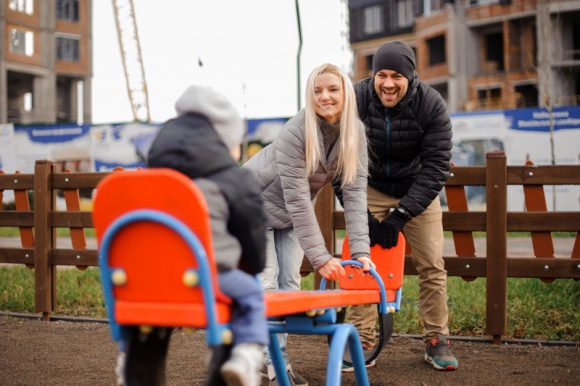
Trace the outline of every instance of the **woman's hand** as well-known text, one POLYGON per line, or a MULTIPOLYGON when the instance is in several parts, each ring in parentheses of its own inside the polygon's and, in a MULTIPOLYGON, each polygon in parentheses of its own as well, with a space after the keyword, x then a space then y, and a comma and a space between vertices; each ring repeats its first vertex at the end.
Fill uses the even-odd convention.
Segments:
POLYGON ((319 269, 319 273, 327 280, 339 280, 341 276, 345 275, 345 271, 341 264, 341 260, 337 258, 331 258, 319 269))
POLYGON ((371 266, 374 269, 376 269, 376 265, 375 264, 370 258, 365 256, 362 256, 356 259, 356 260, 363 264, 363 268, 361 269, 365 272, 368 272, 371 266))

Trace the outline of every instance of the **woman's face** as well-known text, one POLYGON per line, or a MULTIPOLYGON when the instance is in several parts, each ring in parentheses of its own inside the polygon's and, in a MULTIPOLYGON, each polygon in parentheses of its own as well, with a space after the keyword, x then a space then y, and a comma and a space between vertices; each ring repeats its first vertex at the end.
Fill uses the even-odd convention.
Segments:
POLYGON ((340 118, 344 104, 344 92, 340 78, 338 75, 331 73, 322 73, 316 79, 314 85, 314 94, 315 112, 331 124, 336 124, 340 118))

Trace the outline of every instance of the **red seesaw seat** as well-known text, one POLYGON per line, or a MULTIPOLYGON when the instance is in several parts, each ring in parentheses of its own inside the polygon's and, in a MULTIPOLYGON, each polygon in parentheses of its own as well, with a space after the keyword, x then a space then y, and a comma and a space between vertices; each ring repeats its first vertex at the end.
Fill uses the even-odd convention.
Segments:
MULTIPOLYGON (((112 242, 108 256, 108 267, 122 267, 126 281, 121 285, 113 285, 115 320, 121 324, 142 324, 164 326, 204 327, 208 324, 200 288, 185 285, 184 276, 187 271, 198 267, 190 247, 179 234, 163 225, 152 221, 138 221, 120 230, 112 242)), ((101 240, 105 232, 116 219, 133 211, 146 209, 159 211, 169 215, 185 224, 199 239, 205 250, 211 273, 211 281, 216 298, 217 322, 226 323, 230 316, 230 300, 218 290, 208 213, 203 195, 191 180, 182 174, 168 169, 149 169, 129 172, 116 172, 106 177, 98 186, 93 213, 93 220, 97 238, 101 240)), ((375 303, 379 302, 378 283, 369 275, 362 275, 359 270, 346 266, 346 275, 340 282, 340 287, 347 290, 357 289, 357 292, 327 291, 270 292, 265 294, 266 310, 268 317, 306 312, 319 309, 360 304, 375 303)), ((387 290, 387 301, 394 301, 395 291, 402 286, 403 259, 397 258, 404 246, 400 244, 396 248, 385 250, 379 247, 372 247, 373 258, 387 290)), ((344 259, 349 259, 348 242, 345 239, 344 259)))

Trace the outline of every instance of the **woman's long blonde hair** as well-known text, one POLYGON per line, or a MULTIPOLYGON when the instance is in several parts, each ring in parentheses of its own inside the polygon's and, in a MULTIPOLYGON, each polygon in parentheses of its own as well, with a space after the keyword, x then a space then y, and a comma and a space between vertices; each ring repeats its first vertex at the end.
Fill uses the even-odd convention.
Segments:
POLYGON ((340 176, 342 180, 342 186, 351 185, 355 182, 358 167, 360 162, 359 157, 359 126, 360 122, 357 111, 354 89, 350 80, 337 66, 330 64, 323 64, 312 71, 307 81, 306 90, 305 124, 306 128, 305 137, 306 172, 308 176, 315 172, 321 158, 318 136, 319 127, 317 115, 315 111, 315 82, 318 76, 325 73, 335 74, 340 78, 344 97, 344 104, 339 123, 339 148, 338 163, 335 178, 340 176))

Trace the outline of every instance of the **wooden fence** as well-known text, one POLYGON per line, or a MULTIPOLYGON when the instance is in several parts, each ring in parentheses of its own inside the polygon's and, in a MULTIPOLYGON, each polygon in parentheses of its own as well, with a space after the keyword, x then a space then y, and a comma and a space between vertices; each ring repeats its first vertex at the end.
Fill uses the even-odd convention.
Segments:
MULTIPOLYGON (((486 333, 493 336, 494 343, 500 343, 507 326, 507 277, 530 277, 549 282, 555 279, 580 279, 580 212, 547 212, 543 185, 580 185, 580 165, 536 166, 530 164, 522 166, 507 166, 504 152, 487 153, 487 165, 479 167, 452 167, 450 177, 445 187, 449 210, 443 212, 443 225, 445 230, 453 232, 456 256, 444 256, 449 276, 460 276, 469 281, 480 276, 487 278, 486 333), (513 258, 507 255, 507 232, 524 231, 531 232, 535 256, 513 258), (555 258, 551 232, 578 232, 569 258, 555 258), (486 186, 487 211, 469 211, 464 186, 486 186), (521 185, 525 192, 527 212, 507 212, 507 185, 521 185), (485 231, 487 256, 475 257, 473 231, 485 231)), ((93 189, 107 173, 81 173, 57 172, 55 161, 41 160, 36 162, 34 174, 0 174, 0 199, 4 190, 14 190, 16 210, 0 210, 0 227, 18 227, 20 231, 21 248, 0 247, 0 263, 23 264, 35 270, 35 310, 42 314, 43 320, 49 320, 51 312, 56 309, 56 266, 75 266, 81 269, 91 266, 98 266, 97 250, 88 248, 84 229, 92 227, 91 211, 81 211, 79 190, 93 189), (72 249, 56 248, 56 228, 70 228, 72 249), (56 210, 56 198, 59 191, 65 196, 66 210, 56 210), (28 191, 34 191, 34 210, 30 209, 28 191)), ((345 228, 343 212, 335 210, 335 200, 331 188, 327 187, 320 193, 315 210, 329 251, 337 256, 334 245, 336 230, 345 228)), ((405 263, 405 275, 417 275, 408 251, 405 263)), ((302 266, 305 273, 313 270, 306 261, 302 266)))
MULTIPOLYGON (((500 343, 507 326, 507 278, 538 278, 548 283, 556 279, 580 279, 580 212, 548 212, 544 192, 544 185, 580 185, 580 165, 536 166, 529 162, 523 166, 508 166, 504 152, 496 151, 486 154, 486 166, 466 167, 452 167, 445 189, 449 209, 443 212, 443 229, 452 232, 456 256, 444 256, 445 266, 449 276, 459 276, 469 281, 479 277, 486 277, 486 333, 492 336, 494 344, 500 343), (525 257, 511 257, 507 255, 507 232, 531 232, 533 255, 525 257), (551 232, 576 232, 575 242, 568 258, 555 258, 551 232), (486 186, 486 211, 469 211, 465 190, 465 186, 486 186), (523 188, 527 211, 507 212, 507 185, 519 185, 523 188), (476 256, 473 231, 485 232, 487 256, 476 256)), ((335 209, 334 195, 331 187, 326 187, 319 197, 316 209, 319 223, 328 249, 335 254, 336 230, 346 228, 343 212, 335 209)), ((411 261, 411 245, 406 252, 405 275, 418 275, 411 261)), ((307 265, 303 263, 303 270, 307 270, 307 265)))

